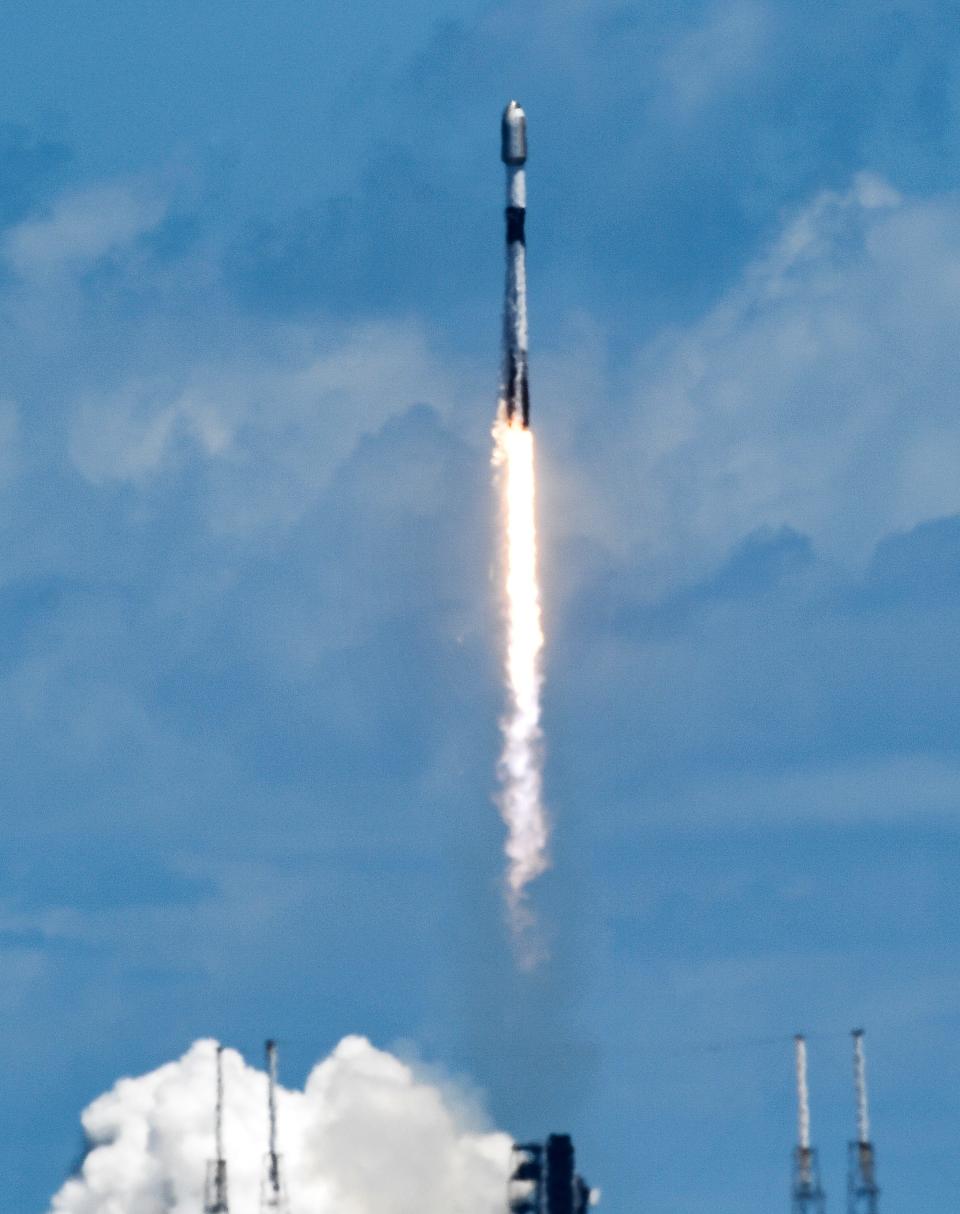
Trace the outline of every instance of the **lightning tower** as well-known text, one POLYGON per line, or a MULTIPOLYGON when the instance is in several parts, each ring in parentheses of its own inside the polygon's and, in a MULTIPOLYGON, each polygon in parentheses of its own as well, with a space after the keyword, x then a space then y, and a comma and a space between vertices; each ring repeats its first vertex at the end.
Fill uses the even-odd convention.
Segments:
POLYGON ((798 1034, 794 1039, 797 1089, 798 1127, 798 1140, 793 1155, 792 1214, 825 1214, 825 1194, 821 1184, 816 1150, 810 1144, 810 1121, 806 1042, 804 1037, 798 1034))
POLYGON ((205 1185, 204 1214, 228 1214, 229 1207, 228 1202, 227 1167, 223 1147, 223 1083, 222 1060, 223 1047, 218 1044, 216 1055, 215 1151, 216 1158, 208 1162, 205 1185))
POLYGON ((870 1136, 863 1029, 857 1029, 852 1031, 853 1043, 853 1063, 857 1121, 857 1139, 848 1144, 847 1205, 848 1214, 878 1214, 879 1189, 876 1182, 874 1149, 870 1136))
POLYGON ((276 1098, 278 1063, 276 1040, 267 1040, 266 1045, 266 1053, 268 1088, 269 1148, 264 1161, 264 1173, 261 1188, 260 1214, 272 1214, 276 1212, 287 1214, 289 1209, 285 1182, 282 1166, 282 1156, 277 1153, 277 1121, 276 1098))

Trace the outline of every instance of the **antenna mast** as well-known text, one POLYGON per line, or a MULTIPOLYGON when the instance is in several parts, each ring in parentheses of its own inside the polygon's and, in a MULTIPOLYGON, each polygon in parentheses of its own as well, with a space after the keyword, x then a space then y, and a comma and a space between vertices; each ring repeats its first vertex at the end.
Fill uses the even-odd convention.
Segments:
POLYGON ((216 1159, 208 1161, 205 1187, 204 1214, 228 1214, 229 1208, 228 1201, 227 1168, 223 1147, 223 1081, 222 1062, 223 1046, 218 1044, 216 1054, 215 1150, 216 1159))
POLYGON ((278 1068, 277 1042, 272 1039, 266 1042, 266 1055, 268 1086, 269 1148, 264 1161, 264 1175, 261 1188, 261 1214, 272 1214, 276 1212, 287 1214, 288 1208, 286 1188, 282 1166, 282 1156, 277 1153, 277 1120, 276 1095, 278 1068))
POLYGON ((848 1144, 847 1214, 878 1214, 879 1189, 876 1182, 874 1149, 870 1137, 863 1030, 855 1028, 852 1032, 854 1054, 853 1064, 857 1119, 857 1140, 848 1144))
POLYGON ((805 1038, 799 1034, 794 1038, 797 1093, 798 1132, 796 1147, 793 1154, 792 1214, 825 1214, 825 1195, 820 1180, 816 1149, 811 1147, 809 1096, 807 1072, 807 1054, 805 1038))

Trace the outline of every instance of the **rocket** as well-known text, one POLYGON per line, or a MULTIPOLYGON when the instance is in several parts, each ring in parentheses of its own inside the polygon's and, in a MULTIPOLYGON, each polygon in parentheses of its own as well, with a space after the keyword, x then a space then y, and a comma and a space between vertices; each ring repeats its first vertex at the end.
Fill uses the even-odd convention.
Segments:
POLYGON ((526 204, 525 167, 527 148, 525 112, 515 101, 511 100, 503 113, 501 128, 501 156, 506 168, 506 280, 504 310, 504 357, 502 395, 504 415, 510 424, 519 416, 524 429, 529 427, 529 400, 527 354, 527 325, 525 247, 525 218, 526 204))

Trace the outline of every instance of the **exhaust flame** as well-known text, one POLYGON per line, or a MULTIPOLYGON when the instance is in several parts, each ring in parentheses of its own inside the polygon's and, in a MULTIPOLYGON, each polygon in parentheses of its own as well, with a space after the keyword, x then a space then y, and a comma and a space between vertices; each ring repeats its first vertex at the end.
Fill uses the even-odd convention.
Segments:
POLYGON ((507 899, 515 934, 532 924, 524 899, 526 886, 547 868, 548 821, 542 801, 540 699, 542 683, 541 658, 544 641, 537 570, 534 451, 533 434, 516 419, 507 420, 502 411, 494 427, 494 463, 501 489, 505 531, 505 587, 507 627, 506 673, 509 707, 501 723, 504 742, 497 772, 502 786, 497 802, 509 832, 504 851, 508 859, 507 899))

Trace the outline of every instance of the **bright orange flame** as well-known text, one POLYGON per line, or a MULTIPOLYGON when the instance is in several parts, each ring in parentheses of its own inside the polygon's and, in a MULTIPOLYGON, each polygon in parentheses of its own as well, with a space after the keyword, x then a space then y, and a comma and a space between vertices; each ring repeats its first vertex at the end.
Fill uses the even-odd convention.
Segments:
POLYGON ((509 422, 501 415, 494 428, 494 464, 500 473, 505 525, 505 578, 507 629, 506 669, 509 709, 501 723, 504 743, 498 769, 502 787, 498 805, 509 830, 505 849, 508 860, 507 884, 509 904, 517 926, 523 919, 523 897, 526 886, 547 868, 548 821, 542 801, 540 699, 542 683, 541 656, 544 643, 537 569, 534 450, 533 435, 517 421, 509 422))

